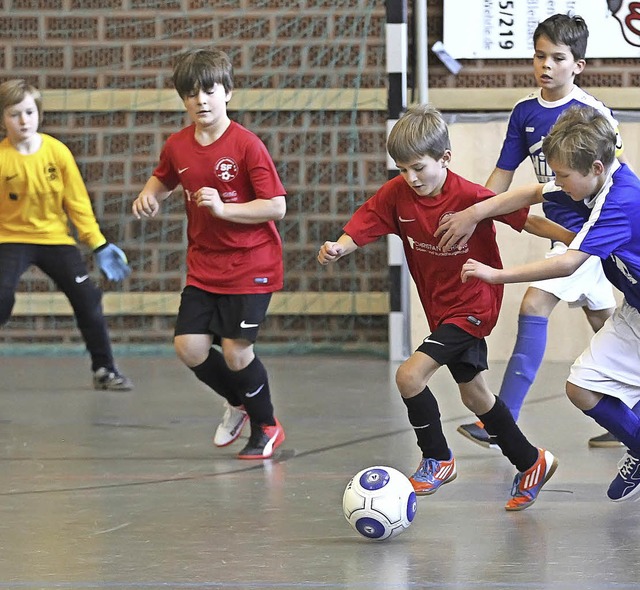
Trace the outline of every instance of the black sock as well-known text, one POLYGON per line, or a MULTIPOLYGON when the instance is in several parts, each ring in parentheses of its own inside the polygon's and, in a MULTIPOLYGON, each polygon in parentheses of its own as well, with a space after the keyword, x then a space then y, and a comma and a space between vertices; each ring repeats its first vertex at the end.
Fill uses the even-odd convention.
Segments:
POLYGON ((503 453, 515 467, 518 471, 523 472, 532 467, 538 457, 538 449, 529 442, 517 425, 509 409, 501 399, 496 397, 495 405, 485 414, 477 416, 483 423, 487 432, 495 438, 503 453))
POLYGON ((199 380, 204 383, 224 398, 233 406, 238 406, 242 405, 242 401, 235 395, 230 381, 232 372, 228 367, 222 354, 212 346, 209 355, 203 363, 191 369, 199 380))
POLYGON ((439 460, 448 460, 450 456, 450 451, 442 430, 438 405, 436 399, 427 386, 420 394, 410 398, 402 398, 407 408, 409 420, 414 429, 417 439, 417 443, 422 452, 423 457, 439 460))
POLYGON ((260 425, 275 425, 267 372, 257 355, 250 364, 242 370, 230 372, 229 382, 236 396, 244 406, 252 423, 260 425))

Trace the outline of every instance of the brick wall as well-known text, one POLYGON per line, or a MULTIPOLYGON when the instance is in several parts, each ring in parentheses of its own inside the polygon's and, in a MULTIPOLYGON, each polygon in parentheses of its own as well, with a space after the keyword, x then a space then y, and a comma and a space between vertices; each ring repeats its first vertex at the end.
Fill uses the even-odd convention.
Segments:
MULTIPOLYGON (((171 89, 171 68, 176 54, 185 48, 212 43, 228 52, 234 63, 236 87, 248 89, 319 88, 384 88, 386 82, 384 34, 385 6, 382 0, 5 0, 0 23, 0 80, 21 76, 42 89, 171 89)), ((230 112, 232 117, 257 133, 269 147, 288 192, 288 215, 279 225, 285 243, 286 291, 387 291, 386 243, 373 244, 338 266, 320 270, 314 259, 320 242, 336 236, 353 211, 386 179, 385 138, 386 113, 379 110, 301 111, 230 112)), ((133 291, 178 291, 182 287, 184 250, 184 219, 179 198, 168 203, 159 219, 140 223, 129 216, 130 204, 150 174, 166 136, 187 124, 182 112, 49 112, 45 106, 43 130, 66 142, 76 156, 94 203, 96 214, 107 237, 125 248, 135 272, 123 287, 103 286, 133 291)), ((333 317, 271 316, 260 338, 265 343, 299 342, 313 347, 334 342, 349 347, 385 351, 387 338, 386 316, 355 315, 333 317)), ((530 61, 465 60, 462 73, 454 78, 433 55, 428 56, 430 88, 503 88, 533 85, 530 61)), ((16 317, 0 332, 2 342, 78 342, 72 317, 16 317)), ((170 341, 173 317, 112 317, 110 323, 114 342, 134 343, 170 341)), ((592 60, 580 83, 586 86, 637 86, 639 75, 627 67, 633 60, 592 60)), ((428 0, 429 45, 442 37, 442 1, 428 0)), ((50 282, 37 271, 28 272, 21 283, 20 290, 53 292, 50 282)))

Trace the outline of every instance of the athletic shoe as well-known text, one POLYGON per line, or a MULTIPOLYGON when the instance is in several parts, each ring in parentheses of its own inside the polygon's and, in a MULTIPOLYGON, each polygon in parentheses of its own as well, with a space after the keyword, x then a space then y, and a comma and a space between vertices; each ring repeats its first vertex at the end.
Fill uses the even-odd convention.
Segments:
POLYGON ((247 444, 238 455, 238 459, 266 459, 270 458, 277 447, 280 446, 285 439, 285 433, 277 418, 275 426, 267 425, 256 425, 251 422, 251 434, 247 444))
POLYGON ((554 473, 558 465, 558 460, 548 451, 544 449, 538 449, 538 458, 532 467, 524 472, 518 472, 514 479, 511 493, 511 497, 506 504, 505 509, 508 511, 517 511, 525 509, 534 503, 542 487, 551 477, 554 473))
POLYGON ((468 439, 485 448, 496 449, 500 449, 499 445, 496 443, 494 438, 485 430, 482 422, 476 421, 475 423, 463 424, 458 427, 457 431, 468 439))
POLYGON ((127 391, 133 389, 133 383, 129 378, 119 373, 116 369, 110 370, 103 367, 96 370, 93 374, 93 385, 96 390, 127 391))
POLYGON ((588 446, 592 448, 601 448, 624 447, 623 443, 617 439, 614 435, 609 432, 605 432, 604 434, 590 438, 588 441, 588 446))
POLYGON ((431 458, 423 458, 417 470, 409 479, 417 495, 430 495, 436 492, 440 486, 453 481, 457 476, 455 460, 450 450, 450 459, 446 460, 438 460, 431 458))
POLYGON ((618 474, 608 487, 607 496, 613 501, 618 502, 628 500, 635 497, 640 491, 640 458, 635 457, 628 450, 618 464, 618 474))
POLYGON ((235 407, 225 401, 225 412, 221 421, 216 430, 213 441, 216 446, 223 447, 233 443, 240 435, 244 426, 249 419, 248 415, 243 406, 235 407))

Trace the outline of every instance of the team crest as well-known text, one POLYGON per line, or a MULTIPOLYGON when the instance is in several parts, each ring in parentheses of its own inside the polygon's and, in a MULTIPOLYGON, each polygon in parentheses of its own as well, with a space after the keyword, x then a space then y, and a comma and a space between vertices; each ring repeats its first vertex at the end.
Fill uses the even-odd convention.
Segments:
POLYGON ((237 176, 238 172, 238 167, 236 163, 233 159, 226 157, 219 159, 215 166, 215 174, 220 180, 224 182, 228 182, 232 180, 237 176))
POLYGON ((59 177, 59 172, 57 166, 53 163, 48 163, 45 167, 44 171, 47 176, 49 181, 54 181, 58 179, 59 177))

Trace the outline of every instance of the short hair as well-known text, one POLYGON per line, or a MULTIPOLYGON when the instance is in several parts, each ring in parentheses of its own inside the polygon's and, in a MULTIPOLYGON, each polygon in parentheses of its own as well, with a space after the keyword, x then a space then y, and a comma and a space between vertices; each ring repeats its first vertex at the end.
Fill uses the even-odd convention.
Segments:
POLYGON ((616 132, 608 118, 603 114, 591 106, 572 106, 561 114, 547 136, 543 139, 542 150, 548 162, 552 161, 566 165, 571 169, 577 171, 586 176, 591 170, 593 163, 599 159, 607 169, 614 162, 616 151, 616 132))
POLYGON ((396 162, 406 163, 418 158, 428 156, 437 160, 441 158, 446 150, 451 149, 448 128, 440 112, 431 105, 422 104, 412 106, 401 116, 391 130, 387 142, 387 149, 392 159, 396 162))
POLYGON ((202 90, 210 90, 217 83, 222 85, 226 93, 233 91, 233 69, 232 64, 227 54, 220 50, 214 49, 192 49, 180 55, 175 63, 173 73, 173 83, 176 90, 182 98, 195 91, 202 90))
POLYGON ((557 45, 561 44, 569 46, 575 61, 585 59, 589 33, 587 25, 583 18, 577 15, 571 16, 567 14, 554 14, 538 24, 534 32, 533 38, 534 48, 539 37, 545 36, 553 43, 557 45))
POLYGON ((42 119, 42 97, 40 91, 35 87, 22 79, 11 79, 0 84, 0 114, 4 114, 5 109, 21 102, 29 95, 32 96, 38 109, 39 119, 42 119))

